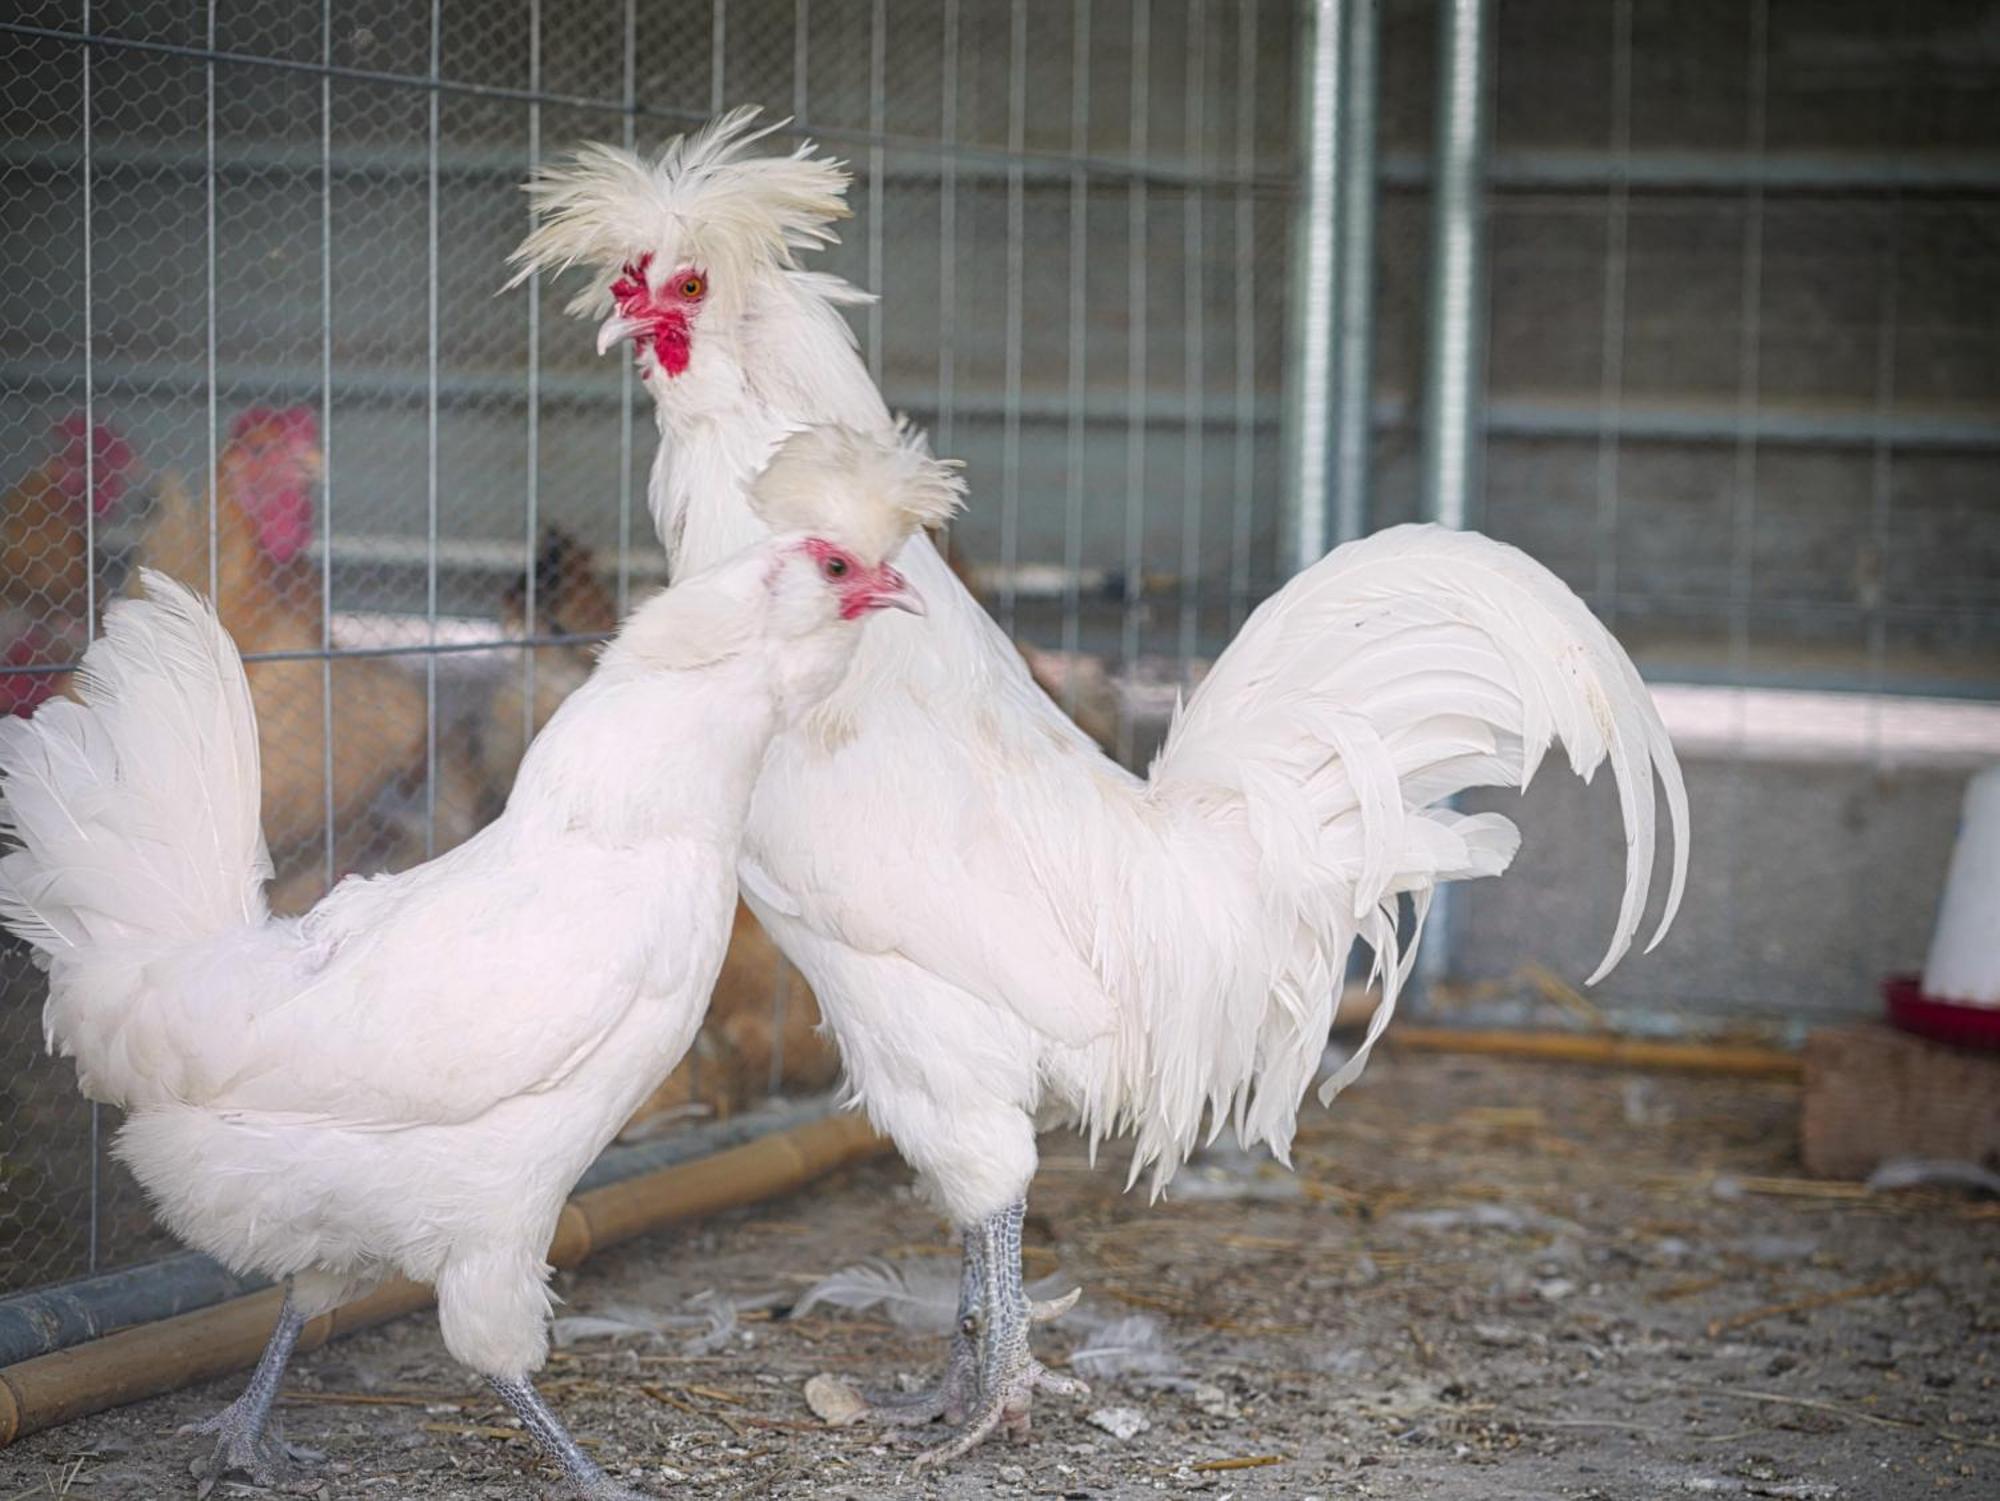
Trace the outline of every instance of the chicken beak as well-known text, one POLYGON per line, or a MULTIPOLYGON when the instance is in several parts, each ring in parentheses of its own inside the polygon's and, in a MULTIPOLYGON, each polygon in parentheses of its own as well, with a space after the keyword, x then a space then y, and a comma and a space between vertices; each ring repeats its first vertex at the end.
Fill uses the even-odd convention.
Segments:
POLYGON ((880 571, 880 583, 871 596, 871 605, 875 608, 893 608, 921 617, 927 615, 927 608, 921 596, 898 571, 885 565, 880 571))
POLYGON ((600 326, 596 345, 597 353, 601 357, 617 345, 631 339, 645 327, 643 321, 615 313, 600 326))

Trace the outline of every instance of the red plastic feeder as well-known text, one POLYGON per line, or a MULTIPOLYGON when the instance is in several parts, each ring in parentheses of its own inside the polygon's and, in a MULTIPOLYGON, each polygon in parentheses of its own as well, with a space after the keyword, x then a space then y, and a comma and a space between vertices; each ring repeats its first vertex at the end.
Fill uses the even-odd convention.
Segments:
POLYGON ((1901 1030, 1947 1044, 1971 1048, 2000 1050, 2000 1008, 1962 1004, 1937 999, 1924 995, 1918 975, 1904 975, 1884 980, 1883 991, 1889 1022, 1901 1030))

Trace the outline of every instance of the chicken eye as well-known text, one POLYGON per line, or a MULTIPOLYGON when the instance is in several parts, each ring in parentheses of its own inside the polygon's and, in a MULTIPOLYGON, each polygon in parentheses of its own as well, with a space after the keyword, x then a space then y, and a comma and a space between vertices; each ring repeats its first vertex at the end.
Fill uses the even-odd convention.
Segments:
POLYGON ((837 556, 831 556, 823 561, 822 570, 825 576, 830 579, 839 579, 845 576, 849 570, 849 564, 844 558, 837 556))
POLYGON ((687 301, 698 301, 705 295, 706 287, 705 279, 699 275, 687 275, 679 284, 680 295, 687 301))

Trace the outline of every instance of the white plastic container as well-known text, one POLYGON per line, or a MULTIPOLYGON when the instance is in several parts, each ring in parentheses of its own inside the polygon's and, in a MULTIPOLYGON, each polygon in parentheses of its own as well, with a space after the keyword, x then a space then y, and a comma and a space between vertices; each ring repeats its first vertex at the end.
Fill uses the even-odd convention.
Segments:
POLYGON ((1976 774, 1969 783, 1934 936, 1923 975, 1923 991, 1926 999, 2000 1009, 2000 765, 1976 774))

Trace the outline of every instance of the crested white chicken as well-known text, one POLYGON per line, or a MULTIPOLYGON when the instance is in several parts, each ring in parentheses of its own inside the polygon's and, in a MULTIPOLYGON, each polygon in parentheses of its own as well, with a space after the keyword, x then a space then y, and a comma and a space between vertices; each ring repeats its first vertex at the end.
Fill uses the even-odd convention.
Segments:
MULTIPOLYGON (((1298 575, 1260 608, 1189 701, 1144 781, 1111 763, 1061 714, 927 539, 912 539, 897 560, 932 604, 926 630, 875 630, 820 716, 776 740, 750 811, 740 871, 747 901, 815 990, 842 1049, 853 1091, 964 1233, 964 1326, 940 1387, 909 1402, 875 1404, 885 1420, 964 1420, 926 1462, 959 1456, 1001 1425, 1024 1432, 1035 1390, 1078 1390, 1031 1358, 1018 1248, 1039 1113, 1065 1114, 1092 1139, 1128 1132, 1156 1193, 1200 1141, 1226 1124, 1283 1157, 1326 1040, 1339 983, 1355 943, 1368 943, 1384 989, 1366 1044, 1386 1025, 1411 956, 1396 927, 1405 897, 1420 918, 1440 883, 1503 872, 1519 840, 1506 818, 1453 812, 1450 799, 1470 787, 1525 785, 1558 739, 1579 776, 1609 760, 1618 781, 1628 852, 1626 893, 1603 969, 1623 956, 1641 922, 1655 853, 1655 775, 1663 785, 1675 835, 1672 884, 1657 931, 1671 922, 1686 876, 1686 797, 1670 744, 1645 688, 1619 646, 1564 584, 1519 551, 1475 535, 1405 526, 1343 547, 1298 575)), ((650 158, 590 145, 529 185, 543 220, 515 254, 518 273, 589 269, 570 311, 599 320, 599 350, 630 341, 662 429, 648 500, 675 571, 704 568, 760 533, 746 486, 771 447, 797 426, 828 421, 881 430, 890 420, 840 312, 867 295, 796 263, 845 213, 846 172, 805 145, 786 155, 754 155, 753 111, 735 111, 650 158)), ((1368 1045, 1322 1091, 1329 1096, 1362 1068, 1368 1045)))
POLYGON ((78 675, 82 702, 47 702, 32 719, 0 722, 0 831, 20 846, 0 857, 0 920, 39 950, 51 977, 44 1025, 51 1048, 75 1059, 83 1092, 129 1114, 116 1145, 175 1234, 234 1269, 287 1280, 284 1310, 247 1391, 213 1421, 203 1492, 228 1468, 268 1477, 290 1458, 270 1409, 303 1324, 394 1271, 435 1285, 446 1347, 490 1384, 583 1497, 628 1497, 574 1443, 529 1382, 546 1355, 546 1249, 572 1183, 692 1042, 724 952, 735 904, 737 847, 758 768, 773 735, 812 716, 847 669, 865 617, 888 606, 921 612, 919 597, 887 561, 913 527, 944 520, 963 486, 919 444, 818 428, 787 441, 758 480, 751 503, 773 533, 640 606, 531 747, 500 818, 450 854, 397 875, 348 879, 300 919, 272 918, 262 890, 272 871, 260 827, 257 725, 236 649, 208 606, 162 574, 146 575, 146 598, 114 604, 78 675))

